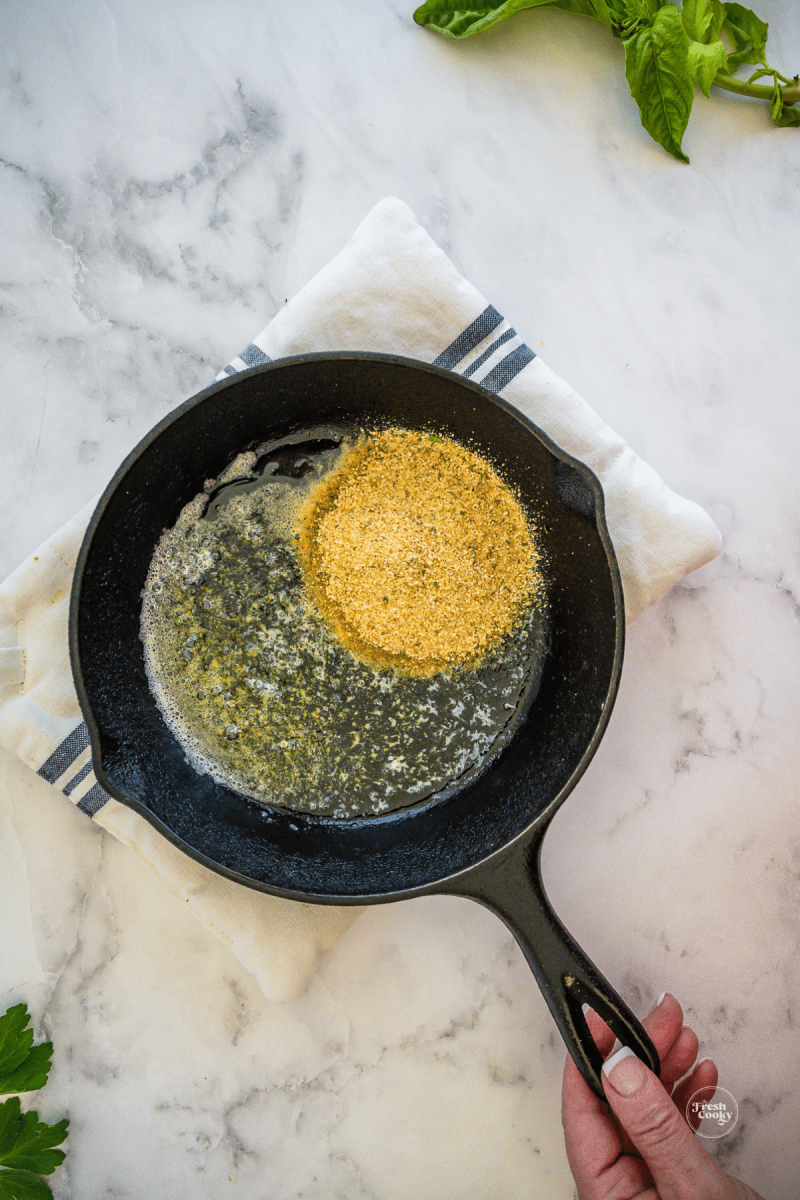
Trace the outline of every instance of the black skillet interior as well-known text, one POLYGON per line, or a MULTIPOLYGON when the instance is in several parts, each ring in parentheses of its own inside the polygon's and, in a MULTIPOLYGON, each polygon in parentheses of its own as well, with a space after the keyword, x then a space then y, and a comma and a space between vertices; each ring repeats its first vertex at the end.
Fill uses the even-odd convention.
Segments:
POLYGON ((341 353, 284 360, 239 375, 191 399, 152 431, 120 468, 94 515, 78 562, 70 623, 71 651, 78 692, 89 727, 98 779, 112 794, 132 806, 193 857, 243 883, 283 895, 341 902, 391 898, 431 889, 467 870, 553 814, 583 769, 604 727, 615 693, 621 654, 621 596, 618 576, 602 521, 600 488, 589 472, 553 446, 518 412, 471 383, 440 369, 389 356, 341 353), (511 744, 481 777, 449 798, 384 817, 337 822, 262 806, 195 772, 156 708, 147 683, 139 637, 140 595, 156 541, 187 503, 245 447, 325 422, 369 424, 389 422, 448 433, 489 456, 535 516, 545 554, 551 631, 539 692, 511 744))

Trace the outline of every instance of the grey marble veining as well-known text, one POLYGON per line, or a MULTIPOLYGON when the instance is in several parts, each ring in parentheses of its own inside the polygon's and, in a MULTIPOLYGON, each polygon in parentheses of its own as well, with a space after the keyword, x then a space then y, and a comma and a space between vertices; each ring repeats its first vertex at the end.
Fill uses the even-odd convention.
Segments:
MULTIPOLYGON (((800 629, 798 336, 800 132, 774 130, 760 108, 728 96, 698 97, 686 142, 692 165, 674 163, 643 134, 623 76, 620 48, 598 28, 556 12, 529 12, 467 44, 449 43, 413 26, 411 2, 346 0, 291 7, 262 2, 120 0, 10 1, 0 12, 0 333, 5 371, 0 410, 0 573, 5 574, 104 485, 122 457, 164 412, 203 386, 343 244, 368 209, 385 194, 400 195, 463 272, 672 486, 706 506, 725 536, 723 555, 674 589, 630 628, 620 697, 596 759, 547 834, 543 870, 554 906, 582 945, 642 1015, 663 989, 673 990, 740 1107, 740 1125, 714 1152, 769 1200, 798 1197, 800 841, 797 771, 800 629)), ((55 1047, 54 1072, 36 1104, 50 1119, 70 1115, 69 1158, 52 1179, 57 1200, 121 1197, 415 1200, 569 1200, 574 1195, 558 1121, 563 1048, 521 955, 496 918, 470 902, 438 897, 368 910, 330 951, 303 997, 270 1005, 233 957, 170 898, 134 857, 5 752, 0 760, 0 1000, 26 1000, 55 1047)), ((775 61, 789 74, 800 68, 800 13, 788 0, 762 0, 775 61)))

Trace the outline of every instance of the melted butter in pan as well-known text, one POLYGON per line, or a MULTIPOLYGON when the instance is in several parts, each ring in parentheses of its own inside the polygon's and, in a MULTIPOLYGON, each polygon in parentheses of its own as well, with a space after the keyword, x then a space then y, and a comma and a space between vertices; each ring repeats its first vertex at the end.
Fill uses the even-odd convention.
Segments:
POLYGON ((392 666, 380 667, 361 660, 336 637, 306 593, 297 548, 297 515, 312 490, 337 467, 359 437, 359 430, 314 429, 240 456, 219 479, 208 483, 159 541, 143 594, 141 630, 150 685, 161 712, 195 768, 255 800, 313 814, 342 818, 380 814, 421 802, 446 791, 482 769, 506 743, 517 726, 535 686, 546 634, 541 604, 533 604, 511 634, 500 641, 477 668, 447 670, 422 679, 392 666))

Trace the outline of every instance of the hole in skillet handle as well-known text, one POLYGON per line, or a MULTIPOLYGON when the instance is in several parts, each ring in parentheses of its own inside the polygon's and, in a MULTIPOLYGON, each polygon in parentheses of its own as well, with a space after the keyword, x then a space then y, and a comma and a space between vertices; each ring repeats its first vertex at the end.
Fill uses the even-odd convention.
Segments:
POLYGON ((594 1041, 586 1019, 585 1007, 591 1008, 609 1028, 622 1045, 629 1048, 659 1077, 661 1066, 657 1051, 648 1036, 640 1037, 638 1030, 630 1025, 615 1006, 609 1004, 607 996, 568 973, 563 976, 564 995, 566 1000, 567 1018, 572 1027, 572 1037, 567 1044, 573 1060, 592 1091, 601 1098, 606 1099, 601 1075, 604 1059, 594 1041))
POLYGON ((582 1006, 588 1003, 624 1046, 628 1046, 657 1076, 661 1073, 658 1052, 638 1019, 574 939, 553 909, 542 882, 540 860, 542 843, 549 820, 545 819, 538 829, 462 876, 455 891, 479 902, 499 916, 510 929, 530 967, 565 1045, 588 1087, 602 1100, 606 1100, 601 1071, 604 1060, 592 1037, 582 1006))

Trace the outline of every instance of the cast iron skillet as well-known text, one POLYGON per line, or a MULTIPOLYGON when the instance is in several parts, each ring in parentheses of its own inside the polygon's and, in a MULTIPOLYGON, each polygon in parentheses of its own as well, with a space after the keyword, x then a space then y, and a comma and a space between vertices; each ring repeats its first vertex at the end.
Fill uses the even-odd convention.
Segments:
POLYGON ((438 892, 470 897, 494 911, 509 926, 528 961, 570 1052, 589 1086, 602 1097, 601 1060, 583 1016, 583 1004, 592 1005, 621 1041, 657 1071, 658 1055, 639 1022, 570 936, 549 905, 540 876, 540 850, 547 825, 588 765, 604 732, 616 694, 622 661, 624 629, 621 583, 605 523, 601 487, 591 472, 556 446, 510 405, 452 372, 398 357, 347 352, 283 359, 214 385, 179 407, 151 431, 120 467, 94 513, 78 559, 70 613, 70 650, 77 691, 90 733, 94 767, 99 783, 194 859, 241 884, 297 900, 340 904, 384 902, 438 892), (490 457, 537 517, 547 565, 550 634, 537 695, 510 743, 480 776, 445 798, 383 816, 337 821, 259 805, 192 769, 159 713, 147 684, 139 635, 140 596, 155 544, 183 507, 244 448, 320 423, 349 421, 430 428, 452 435, 490 457))

